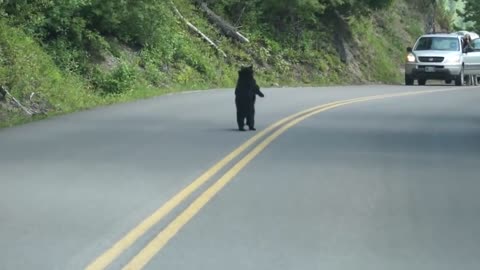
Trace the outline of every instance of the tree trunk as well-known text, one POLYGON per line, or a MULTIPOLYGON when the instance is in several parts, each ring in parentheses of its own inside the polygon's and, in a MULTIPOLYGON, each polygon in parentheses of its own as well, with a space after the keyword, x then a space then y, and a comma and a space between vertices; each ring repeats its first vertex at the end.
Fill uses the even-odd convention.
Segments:
MULTIPOLYGON (((4 100, 7 94, 6 90, 5 90, 3 85, 0 85, 0 100, 4 100)), ((1 0, 0 1, 1 3, 1 0)))

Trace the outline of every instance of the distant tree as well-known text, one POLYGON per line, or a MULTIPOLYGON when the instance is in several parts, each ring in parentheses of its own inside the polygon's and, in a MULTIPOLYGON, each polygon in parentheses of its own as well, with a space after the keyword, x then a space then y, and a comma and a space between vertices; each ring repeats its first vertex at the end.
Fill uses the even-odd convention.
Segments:
POLYGON ((464 12, 459 12, 459 15, 463 17, 465 22, 469 23, 473 23, 473 28, 477 30, 480 30, 480 1, 476 0, 465 0, 465 5, 464 12))
POLYGON ((68 39, 72 44, 83 45, 90 44, 92 39, 96 39, 99 34, 115 37, 127 43, 142 46, 150 42, 156 30, 166 23, 167 4, 163 1, 151 0, 0 0, 0 7, 14 24, 21 25, 28 31, 46 41, 50 41, 58 39, 68 39))

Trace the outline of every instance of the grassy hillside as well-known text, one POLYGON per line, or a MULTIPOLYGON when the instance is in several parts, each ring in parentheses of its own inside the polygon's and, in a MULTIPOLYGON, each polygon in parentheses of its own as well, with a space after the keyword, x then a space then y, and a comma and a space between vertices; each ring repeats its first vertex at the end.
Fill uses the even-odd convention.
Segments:
MULTIPOLYGON (((51 56, 32 38, 19 29, 9 26, 3 18, 0 22, 0 84, 8 88, 12 94, 26 106, 33 109, 43 112, 69 112, 94 106, 100 102, 100 97, 93 91, 87 87, 82 78, 63 71, 55 64, 51 56), (32 92, 34 94, 31 99, 32 92)), ((15 107, 13 102, 6 99, 0 103, 0 125, 15 123, 22 120, 22 112, 20 108, 15 107)))
POLYGON ((360 6, 328 6, 321 1, 305 0, 287 10, 275 6, 276 1, 264 9, 286 15, 268 17, 270 13, 259 11, 266 2, 225 0, 217 1, 209 5, 213 11, 232 24, 241 26, 240 31, 249 39, 250 43, 239 43, 223 35, 191 0, 176 0, 175 5, 188 20, 210 38, 227 54, 226 59, 184 24, 177 16, 168 1, 141 0, 126 8, 121 1, 80 0, 76 1, 42 0, 23 5, 17 1, 0 2, 0 86, 4 86, 25 106, 40 114, 32 118, 21 111, 9 97, 0 102, 0 128, 47 116, 71 112, 96 106, 120 102, 188 89, 199 89, 234 86, 238 69, 241 65, 254 63, 260 86, 350 84, 370 82, 401 83, 404 50, 423 30, 423 13, 409 0, 385 1, 385 5, 374 9, 366 4, 360 6), (354 14, 349 10, 364 10, 354 14), (292 19, 283 22, 277 18, 292 19))

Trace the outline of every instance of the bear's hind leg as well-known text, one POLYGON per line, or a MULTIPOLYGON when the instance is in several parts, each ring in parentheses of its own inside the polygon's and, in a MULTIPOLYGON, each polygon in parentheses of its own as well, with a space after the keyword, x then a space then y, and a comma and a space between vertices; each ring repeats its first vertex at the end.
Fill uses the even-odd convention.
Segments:
POLYGON ((245 131, 244 127, 245 123, 245 116, 242 110, 237 110, 237 121, 238 129, 241 131, 245 131))
POLYGON ((255 127, 255 109, 253 103, 248 110, 247 121, 247 125, 249 126, 249 130, 256 130, 255 127))

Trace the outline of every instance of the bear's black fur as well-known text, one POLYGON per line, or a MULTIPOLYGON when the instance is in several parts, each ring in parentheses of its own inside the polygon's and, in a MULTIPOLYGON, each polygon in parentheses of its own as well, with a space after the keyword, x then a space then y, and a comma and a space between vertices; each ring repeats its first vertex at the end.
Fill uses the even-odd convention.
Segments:
POLYGON ((253 70, 253 66, 248 66, 240 69, 238 73, 239 75, 237 83, 235 90, 235 101, 237 112, 237 122, 239 131, 244 131, 245 119, 250 130, 255 130, 255 107, 256 95, 257 95, 263 98, 264 94, 260 91, 260 87, 258 86, 254 77, 253 70))

